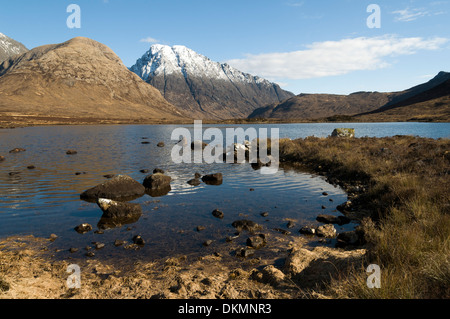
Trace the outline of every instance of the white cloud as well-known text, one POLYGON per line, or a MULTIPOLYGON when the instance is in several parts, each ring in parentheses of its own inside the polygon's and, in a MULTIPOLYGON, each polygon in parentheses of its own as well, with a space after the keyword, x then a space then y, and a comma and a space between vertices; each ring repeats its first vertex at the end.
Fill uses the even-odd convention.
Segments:
POLYGON ((394 19, 397 21, 406 22, 413 21, 421 17, 433 15, 430 12, 422 8, 418 9, 414 9, 406 8, 406 9, 394 11, 392 13, 397 15, 398 16, 394 19))
POLYGON ((268 53, 255 55, 247 54, 245 58, 226 61, 232 66, 243 71, 273 80, 278 79, 293 79, 293 80, 314 78, 346 74, 354 71, 365 70, 372 70, 384 68, 390 65, 387 58, 395 56, 416 54, 419 50, 438 50, 449 39, 439 38, 424 39, 419 37, 403 38, 392 35, 383 36, 370 38, 364 37, 345 39, 338 41, 317 42, 307 46, 307 50, 288 52, 268 53))
POLYGON ((144 38, 140 40, 140 42, 149 43, 157 43, 160 41, 156 39, 151 37, 146 37, 148 38, 144 38))

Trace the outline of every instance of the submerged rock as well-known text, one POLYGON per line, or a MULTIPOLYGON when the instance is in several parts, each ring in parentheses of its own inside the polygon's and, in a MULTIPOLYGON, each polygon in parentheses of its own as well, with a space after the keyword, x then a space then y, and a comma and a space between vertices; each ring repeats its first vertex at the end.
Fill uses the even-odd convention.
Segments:
POLYGON ((245 230, 249 232, 254 232, 262 229, 262 226, 250 220, 237 220, 232 223, 232 226, 238 230, 238 231, 245 230))
POLYGON ((139 246, 141 246, 145 245, 145 242, 143 238, 139 235, 135 236, 133 238, 133 243, 139 246))
POLYGON ((19 148, 15 148, 11 150, 10 149, 9 153, 16 153, 25 152, 26 150, 27 149, 19 148))
POLYGON ((96 201, 100 198, 110 199, 115 200, 125 200, 139 198, 145 194, 145 187, 137 181, 126 175, 119 175, 109 180, 90 189, 84 192, 79 196, 83 200, 92 201, 96 201))
POLYGON ((213 216, 217 218, 222 219, 224 218, 224 213, 221 211, 217 209, 215 209, 212 213, 213 216))
POLYGON ((317 216, 316 220, 319 222, 327 224, 336 224, 341 226, 347 224, 351 222, 351 221, 348 217, 342 216, 337 216, 322 214, 321 214, 317 216))
POLYGON ((201 181, 197 178, 193 179, 192 179, 187 182, 189 185, 194 186, 199 186, 201 183, 201 181))
POLYGON ((255 249, 259 249, 265 246, 266 244, 266 236, 263 234, 259 234, 255 236, 253 236, 248 238, 246 242, 247 246, 251 247, 255 249))
POLYGON ((193 141, 191 144, 191 149, 193 150, 200 149, 198 150, 203 150, 208 144, 202 141, 198 141, 200 140, 196 141, 193 141))

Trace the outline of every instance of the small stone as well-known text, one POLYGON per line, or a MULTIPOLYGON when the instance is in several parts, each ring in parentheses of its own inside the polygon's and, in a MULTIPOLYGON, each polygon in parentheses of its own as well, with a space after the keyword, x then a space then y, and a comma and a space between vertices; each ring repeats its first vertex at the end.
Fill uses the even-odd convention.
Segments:
POLYGON ((121 246, 125 244, 125 241, 117 239, 116 239, 114 243, 115 246, 117 247, 121 246))
POLYGON ((274 230, 279 232, 284 235, 290 235, 291 233, 292 232, 279 228, 274 228, 274 230))
POLYGON ((149 172, 149 170, 147 169, 143 169, 139 171, 144 174, 145 174, 149 172))
POLYGON ((84 255, 91 258, 95 256, 95 253, 91 251, 89 251, 84 255))
POLYGON ((84 223, 75 227, 75 231, 76 231, 81 234, 84 234, 92 230, 93 229, 91 225, 86 223, 84 223))
POLYGON ((199 232, 204 230, 207 228, 203 226, 197 226, 196 230, 199 232))
POLYGON ((237 220, 232 223, 232 226, 238 230, 238 231, 245 230, 250 232, 254 232, 261 229, 262 227, 262 226, 250 220, 237 220))
POLYGON ((5 159, 5 157, 4 156, 0 156, 0 162, 4 161, 5 159))
POLYGON ((144 142, 140 142, 142 143, 140 144, 147 145, 151 143, 147 141, 143 141, 144 142))
POLYGON ((138 236, 133 237, 133 242, 137 245, 141 246, 145 245, 145 241, 144 240, 141 236, 137 235, 138 236))
POLYGON ((27 165, 27 169, 31 170, 37 168, 33 165, 29 165, 28 167, 27 165))
POLYGON ((155 168, 153 171, 153 174, 158 174, 156 173, 165 174, 165 171, 164 170, 159 168, 155 168))
POLYGON ((249 237, 246 242, 247 246, 251 247, 255 249, 259 249, 266 245, 266 241, 265 236, 264 234, 260 234, 256 236, 249 237))
POLYGON ((268 217, 269 213, 268 212, 264 212, 260 214, 262 217, 268 217))
POLYGON ((286 227, 289 229, 291 229, 295 227, 295 223, 292 221, 290 221, 288 222, 286 227))
POLYGON ((105 244, 103 243, 102 243, 97 242, 93 243, 95 247, 96 250, 99 250, 105 247, 105 244))
POLYGON ((11 150, 10 149, 9 153, 16 153, 25 152, 26 150, 22 148, 15 148, 11 150))
POLYGON ((187 182, 189 185, 194 186, 199 186, 201 183, 201 181, 197 178, 193 179, 192 179, 187 182))
POLYGON ((66 154, 69 155, 73 155, 77 154, 77 151, 73 150, 70 150, 66 151, 66 154))
POLYGON ((326 192, 323 192, 322 194, 323 196, 327 196, 330 195, 326 192))
POLYGON ((79 251, 79 249, 77 248, 70 248, 69 251, 71 253, 75 253, 79 251))
POLYGON ((59 237, 55 234, 51 234, 49 238, 50 241, 53 242, 59 237))
POLYGON ((215 209, 212 213, 213 216, 217 218, 222 219, 224 218, 224 213, 221 211, 217 209, 215 209))
POLYGON ((156 145, 159 147, 164 147, 165 146, 164 142, 160 142, 156 145))
POLYGON ((195 173, 194 176, 196 179, 199 179, 203 176, 199 173, 195 173))
POLYGON ((211 240, 206 240, 203 244, 205 247, 209 246, 214 242, 211 240))
POLYGON ((236 252, 236 255, 240 257, 249 257, 254 255, 255 253, 255 249, 251 248, 242 248, 236 252))
POLYGON ((316 232, 314 228, 307 226, 305 226, 303 227, 298 231, 302 234, 307 235, 314 235, 316 232))

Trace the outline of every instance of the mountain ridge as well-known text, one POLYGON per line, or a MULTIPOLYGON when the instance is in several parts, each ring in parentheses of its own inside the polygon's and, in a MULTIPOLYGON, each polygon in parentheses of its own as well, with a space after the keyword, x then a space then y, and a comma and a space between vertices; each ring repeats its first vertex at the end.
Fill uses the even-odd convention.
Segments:
POLYGON ((264 79, 238 70, 225 63, 214 62, 209 58, 181 45, 171 46, 155 44, 129 69, 134 72, 145 81, 158 89, 168 101, 200 119, 222 119, 247 117, 253 110, 266 104, 282 100, 295 94, 282 90, 279 86, 264 79))
POLYGON ((28 51, 28 49, 21 43, 7 36, 0 32, 0 63, 16 55, 24 53, 28 51))

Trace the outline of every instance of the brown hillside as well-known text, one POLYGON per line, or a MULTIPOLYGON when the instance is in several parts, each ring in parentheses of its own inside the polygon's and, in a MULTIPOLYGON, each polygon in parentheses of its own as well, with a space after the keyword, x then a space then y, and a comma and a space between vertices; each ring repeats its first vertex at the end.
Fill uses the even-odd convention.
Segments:
POLYGON ((110 119, 144 119, 149 120, 178 119, 183 116, 174 106, 167 102, 155 88, 141 80, 137 75, 127 69, 115 53, 105 45, 87 38, 75 38, 61 44, 41 46, 26 53, 3 62, 0 66, 0 116, 28 115, 33 116, 110 119))

